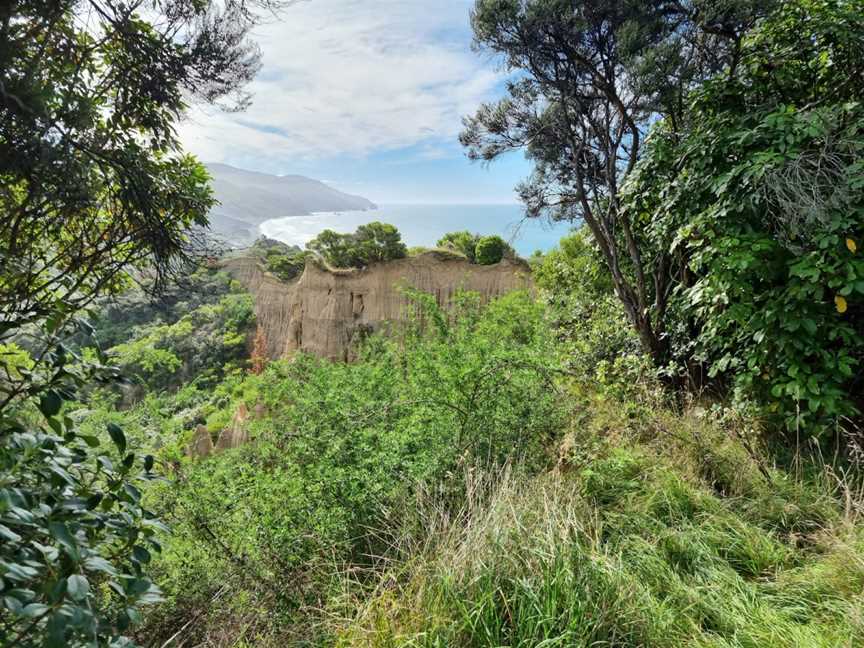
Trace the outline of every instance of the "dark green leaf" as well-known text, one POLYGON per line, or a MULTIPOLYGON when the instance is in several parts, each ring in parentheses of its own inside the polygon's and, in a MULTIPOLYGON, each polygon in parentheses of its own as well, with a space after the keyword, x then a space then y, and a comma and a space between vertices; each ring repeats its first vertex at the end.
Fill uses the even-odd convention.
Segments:
POLYGON ((113 423, 107 423, 107 430, 109 435, 121 454, 125 452, 126 448, 126 440, 124 432, 120 427, 113 423))

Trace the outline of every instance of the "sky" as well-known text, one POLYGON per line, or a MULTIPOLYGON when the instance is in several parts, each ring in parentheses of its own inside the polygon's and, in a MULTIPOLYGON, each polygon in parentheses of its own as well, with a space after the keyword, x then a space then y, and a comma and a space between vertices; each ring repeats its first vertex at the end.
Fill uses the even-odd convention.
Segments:
POLYGON ((262 51, 262 69, 250 88, 254 103, 243 113, 225 113, 213 108, 194 107, 179 131, 186 148, 205 162, 220 162, 265 173, 306 175, 379 203, 515 203, 514 186, 531 172, 521 153, 513 153, 489 167, 468 161, 458 141, 462 117, 473 113, 481 103, 502 96, 505 76, 498 63, 487 54, 472 51, 469 13, 474 0, 299 0, 255 29, 254 36, 262 51))

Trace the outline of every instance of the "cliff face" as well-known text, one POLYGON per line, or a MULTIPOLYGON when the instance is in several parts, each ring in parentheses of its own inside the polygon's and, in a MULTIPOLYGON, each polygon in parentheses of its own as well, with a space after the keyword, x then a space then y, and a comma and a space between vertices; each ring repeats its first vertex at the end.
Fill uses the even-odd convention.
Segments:
POLYGON ((264 271, 256 259, 247 256, 223 261, 223 268, 255 296, 258 322, 264 333, 269 358, 281 358, 300 350, 331 359, 348 360, 353 343, 359 335, 380 329, 403 318, 407 301, 400 288, 409 287, 435 295, 439 304, 446 307, 459 289, 478 292, 485 301, 515 290, 531 288, 530 270, 524 262, 505 260, 493 266, 472 265, 463 258, 436 252, 429 252, 417 256, 375 265, 362 270, 332 271, 309 262, 299 280, 289 284, 264 271))

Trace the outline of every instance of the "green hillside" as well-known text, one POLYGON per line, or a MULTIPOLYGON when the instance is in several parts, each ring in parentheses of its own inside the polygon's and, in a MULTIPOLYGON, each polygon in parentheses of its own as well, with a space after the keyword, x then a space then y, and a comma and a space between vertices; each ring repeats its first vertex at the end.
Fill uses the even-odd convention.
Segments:
MULTIPOLYGON (((194 103, 242 112, 263 57, 249 36, 301 3, 187 0, 143 3, 14 0, 0 5, 0 648, 376 647, 381 648, 858 648, 864 645, 864 432, 864 13, 860 0, 476 0, 469 16, 475 47, 511 76, 463 124, 460 140, 471 160, 489 163, 518 149, 533 169, 518 191, 527 217, 572 223, 559 245, 522 263, 504 239, 464 230, 443 235, 434 251, 409 250, 393 225, 372 221, 349 233, 323 230, 302 249, 267 240, 224 258, 206 229, 217 202, 206 167, 185 152, 178 128, 194 103), (431 292, 375 279, 414 265, 419 277, 452 273, 431 292), (297 326, 311 327, 339 345, 299 346, 297 326), (482 295, 450 280, 483 274, 482 295), (399 310, 369 324, 376 298, 399 310), (296 350, 332 348, 344 363, 296 350)), ((296 176, 255 175, 268 194, 256 201, 238 190, 231 199, 254 221, 263 202, 277 209, 293 182, 336 207, 368 202, 296 176)), ((286 140, 275 126, 253 131, 286 140)), ((232 179, 251 174, 221 167, 232 179)), ((428 93, 451 92, 436 81, 428 93)))

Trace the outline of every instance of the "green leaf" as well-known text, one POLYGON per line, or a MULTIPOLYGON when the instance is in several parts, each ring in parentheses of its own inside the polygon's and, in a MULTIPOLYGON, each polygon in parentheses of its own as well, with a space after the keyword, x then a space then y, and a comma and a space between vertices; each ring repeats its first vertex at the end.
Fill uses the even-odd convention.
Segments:
POLYGON ((56 391, 52 390, 48 390, 40 396, 39 408, 40 410, 46 418, 50 418, 58 414, 62 406, 62 399, 56 391))
POLYGON ((85 576, 78 574, 73 574, 67 578, 67 592, 72 599, 78 601, 84 600, 89 593, 89 583, 85 576))
POLYGON ((16 533, 4 525, 0 524, 0 537, 4 538, 6 541, 13 542, 18 542, 22 539, 21 536, 16 533))
POLYGON ((99 556, 91 556, 85 559, 84 565, 88 571, 97 571, 111 575, 115 575, 117 573, 113 565, 105 559, 99 556))
POLYGON ((107 423, 107 430, 109 435, 121 454, 125 452, 127 443, 124 432, 120 427, 113 423, 107 423))
POLYGON ((150 562, 151 556, 148 550, 140 545, 136 545, 133 549, 132 554, 135 560, 142 564, 146 564, 150 562))
POLYGON ((78 435, 78 437, 82 439, 89 447, 94 448, 100 446, 100 441, 97 436, 89 435, 78 435))
POLYGON ((79 554, 76 540, 70 532, 66 524, 62 522, 51 522, 49 525, 49 530, 52 535, 75 563, 79 560, 79 554))
POLYGON ((31 603, 24 607, 21 612, 21 616, 28 618, 34 618, 39 616, 43 614, 49 610, 49 606, 39 603, 31 603))

